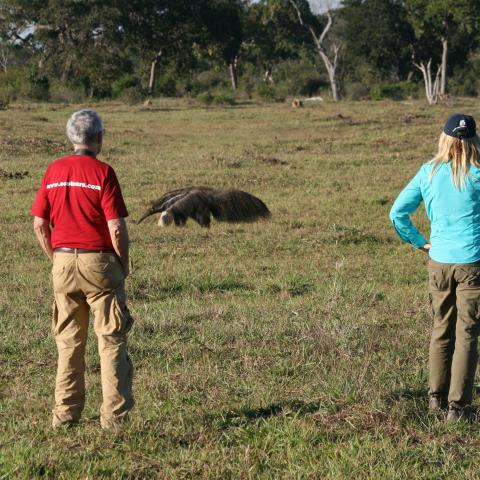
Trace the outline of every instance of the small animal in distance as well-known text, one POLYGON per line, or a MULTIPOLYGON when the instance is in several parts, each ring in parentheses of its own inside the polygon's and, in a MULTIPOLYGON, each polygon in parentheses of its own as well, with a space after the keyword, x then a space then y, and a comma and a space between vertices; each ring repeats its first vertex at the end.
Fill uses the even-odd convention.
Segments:
POLYGON ((223 190, 200 186, 192 186, 174 190, 166 193, 147 210, 137 223, 141 222, 147 217, 156 213, 161 213, 158 225, 165 226, 175 223, 176 226, 184 226, 190 217, 202 227, 206 228, 210 227, 212 215, 218 221, 229 222, 233 223, 254 221, 261 218, 266 218, 270 217, 270 211, 262 200, 249 193, 235 189, 223 190))

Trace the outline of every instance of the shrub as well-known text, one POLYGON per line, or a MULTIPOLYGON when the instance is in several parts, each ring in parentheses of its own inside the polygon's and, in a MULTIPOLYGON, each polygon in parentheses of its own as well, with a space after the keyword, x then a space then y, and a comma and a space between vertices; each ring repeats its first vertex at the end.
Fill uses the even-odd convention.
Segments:
POLYGON ((456 70, 452 77, 448 78, 448 92, 457 96, 477 96, 480 92, 480 83, 479 79, 480 69, 480 56, 477 52, 469 61, 464 68, 456 70))
POLYGON ((366 84, 359 82, 352 82, 345 85, 345 96, 352 100, 363 100, 371 98, 370 93, 370 88, 366 84))
POLYGON ((111 84, 105 83, 96 83, 91 86, 90 91, 90 96, 93 98, 98 100, 103 99, 110 98, 112 97, 112 93, 111 84))
POLYGON ((81 85, 76 85, 70 84, 66 85, 59 82, 53 82, 50 88, 50 97, 51 101, 59 103, 80 103, 86 100, 85 88, 81 85))
POLYGON ((223 105, 235 105, 236 103, 236 99, 234 94, 230 92, 218 92, 213 95, 213 102, 214 104, 223 105))
POLYGON ((303 95, 310 96, 317 95, 323 89, 328 88, 328 83, 325 77, 320 76, 317 68, 314 63, 307 59, 293 60, 285 61, 277 65, 273 73, 276 89, 282 91, 283 96, 293 95, 294 96, 303 95))
POLYGON ((243 82, 244 90, 248 98, 248 99, 252 99, 253 95, 255 91, 255 83, 251 77, 246 77, 243 82))
POLYGON ((400 100, 404 99, 408 97, 416 95, 418 88, 414 83, 406 81, 402 82, 390 83, 384 83, 378 84, 373 86, 370 93, 372 100, 378 100, 387 99, 400 100))
POLYGON ((8 96, 3 96, 0 92, 0 112, 1 110, 5 110, 8 108, 10 99, 9 100, 8 96))
POLYGON ((299 85, 299 94, 304 95, 311 97, 318 93, 319 91, 327 86, 325 82, 320 78, 305 78, 303 83, 299 85))
POLYGON ((11 69, 6 73, 0 73, 0 98, 4 104, 8 103, 22 96, 26 96, 28 91, 28 82, 25 76, 25 72, 20 70, 11 69))
POLYGON ((118 98, 122 101, 129 104, 134 104, 142 102, 144 98, 144 96, 143 92, 140 88, 136 87, 130 87, 125 89, 124 89, 122 93, 118 98))
POLYGON ((114 98, 118 98, 124 94, 126 90, 129 90, 134 88, 138 90, 140 89, 140 82, 138 78, 134 75, 130 73, 127 73, 111 83, 111 94, 114 98))
POLYGON ((198 96, 199 93, 206 92, 219 88, 224 88, 228 87, 228 82, 225 73, 222 73, 215 70, 209 70, 200 73, 186 85, 185 89, 194 96, 198 96))
POLYGON ((155 84, 155 93, 160 94, 158 95, 169 97, 173 97, 177 95, 177 90, 176 79, 171 74, 165 74, 158 77, 155 84))
POLYGON ((34 100, 44 101, 48 101, 50 98, 50 85, 49 78, 36 70, 38 69, 32 69, 30 72, 28 77, 29 81, 29 87, 27 95, 30 98, 34 100))
POLYGON ((214 98, 210 91, 209 91, 198 94, 196 97, 197 101, 207 106, 212 104, 214 98))
POLYGON ((257 95, 263 100, 267 102, 281 102, 285 100, 285 95, 283 95, 279 92, 278 88, 272 85, 263 82, 259 84, 258 83, 256 91, 257 95))

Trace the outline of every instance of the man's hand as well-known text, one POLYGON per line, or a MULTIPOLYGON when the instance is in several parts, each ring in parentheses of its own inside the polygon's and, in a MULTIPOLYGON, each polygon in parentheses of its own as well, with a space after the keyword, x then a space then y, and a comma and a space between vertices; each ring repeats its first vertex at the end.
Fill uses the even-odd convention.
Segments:
POLYGON ((127 277, 129 273, 129 240, 127 227, 124 218, 120 217, 115 219, 108 220, 108 226, 112 244, 121 264, 125 277, 127 277))
POLYGON ((429 251, 431 247, 431 244, 430 243, 426 243, 424 246, 419 248, 419 250, 423 251, 424 253, 429 254, 429 251))
POLYGON ((43 218, 35 216, 34 219, 34 223, 33 227, 38 241, 43 250, 50 260, 53 261, 53 251, 51 243, 51 231, 49 221, 43 218))

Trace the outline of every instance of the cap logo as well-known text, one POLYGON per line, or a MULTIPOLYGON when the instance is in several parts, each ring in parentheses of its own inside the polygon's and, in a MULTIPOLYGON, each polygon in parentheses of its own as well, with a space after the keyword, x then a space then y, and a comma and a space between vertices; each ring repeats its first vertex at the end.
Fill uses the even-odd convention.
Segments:
POLYGON ((459 122, 459 125, 453 129, 453 133, 455 133, 458 131, 462 131, 467 129, 467 127, 465 119, 461 119, 459 122))

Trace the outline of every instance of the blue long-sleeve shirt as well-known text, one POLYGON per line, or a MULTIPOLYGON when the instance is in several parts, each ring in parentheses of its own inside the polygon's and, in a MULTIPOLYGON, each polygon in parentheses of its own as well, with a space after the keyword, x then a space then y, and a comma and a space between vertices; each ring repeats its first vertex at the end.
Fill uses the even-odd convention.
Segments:
POLYGON ((432 244, 429 252, 431 259, 443 263, 472 263, 480 260, 480 168, 471 165, 464 188, 458 189, 454 185, 450 163, 441 163, 432 178, 431 174, 433 166, 430 162, 423 165, 418 172, 396 199, 390 212, 390 218, 398 234, 403 241, 410 244, 416 248, 421 248, 427 243, 432 244), (422 199, 431 225, 431 231, 429 243, 417 229, 411 220, 410 216, 418 207, 422 199))

